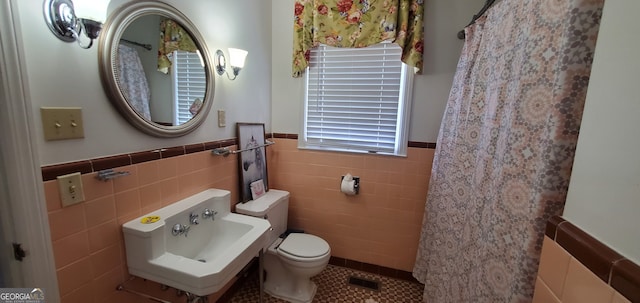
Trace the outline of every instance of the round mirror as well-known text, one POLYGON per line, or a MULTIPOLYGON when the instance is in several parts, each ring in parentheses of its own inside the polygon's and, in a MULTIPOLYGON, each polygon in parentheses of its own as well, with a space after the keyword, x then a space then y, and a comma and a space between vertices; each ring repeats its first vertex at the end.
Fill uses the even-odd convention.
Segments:
POLYGON ((189 19, 176 9, 168 4, 152 1, 137 1, 123 5, 111 14, 104 25, 99 42, 99 58, 100 74, 104 88, 111 102, 118 110, 133 126, 150 135, 161 137, 176 137, 189 133, 199 126, 205 119, 213 102, 214 88, 214 78, 210 72, 212 66, 209 53, 202 37, 189 19))

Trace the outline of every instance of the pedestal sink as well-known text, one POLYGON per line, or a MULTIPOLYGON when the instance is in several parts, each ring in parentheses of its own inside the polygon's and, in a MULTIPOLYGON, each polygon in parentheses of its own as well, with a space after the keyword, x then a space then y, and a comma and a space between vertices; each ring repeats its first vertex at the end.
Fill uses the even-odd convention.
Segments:
POLYGON ((128 269, 130 274, 176 288, 198 296, 205 296, 219 290, 259 253, 264 244, 266 231, 271 227, 267 220, 236 214, 230 212, 230 191, 217 189, 209 189, 123 224, 123 228, 128 269))

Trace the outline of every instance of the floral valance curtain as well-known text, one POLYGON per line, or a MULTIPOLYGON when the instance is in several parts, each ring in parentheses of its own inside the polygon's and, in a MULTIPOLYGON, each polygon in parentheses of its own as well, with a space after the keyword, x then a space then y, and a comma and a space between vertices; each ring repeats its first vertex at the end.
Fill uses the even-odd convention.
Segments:
POLYGON ((423 62, 422 56, 423 50, 423 0, 295 0, 295 6, 293 60, 293 77, 299 77, 308 65, 310 49, 321 43, 329 46, 338 47, 358 48, 370 46, 385 41, 392 41, 398 44, 403 50, 402 61, 407 64, 416 68, 420 74, 423 62))
POLYGON ((198 48, 187 31, 174 21, 169 19, 163 19, 160 24, 160 37, 158 51, 158 71, 165 73, 168 73, 171 62, 170 56, 173 51, 180 50, 191 52, 196 52, 198 48))

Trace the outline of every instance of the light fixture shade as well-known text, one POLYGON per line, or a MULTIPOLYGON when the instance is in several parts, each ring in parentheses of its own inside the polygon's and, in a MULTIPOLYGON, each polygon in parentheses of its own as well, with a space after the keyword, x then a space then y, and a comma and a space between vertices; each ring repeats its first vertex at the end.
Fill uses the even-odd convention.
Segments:
POLYGON ((107 10, 110 0, 73 0, 73 4, 75 12, 77 18, 92 20, 100 23, 104 23, 106 19, 107 14, 107 10))
POLYGON ((240 49, 232 48, 228 48, 229 54, 229 62, 232 67, 239 68, 243 68, 244 66, 246 57, 248 53, 247 51, 240 49))

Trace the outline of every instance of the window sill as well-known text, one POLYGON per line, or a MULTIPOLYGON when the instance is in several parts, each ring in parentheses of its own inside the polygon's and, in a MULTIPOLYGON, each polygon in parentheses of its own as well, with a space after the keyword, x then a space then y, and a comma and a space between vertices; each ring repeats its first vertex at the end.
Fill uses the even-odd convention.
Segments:
POLYGON ((363 155, 382 156, 407 157, 407 152, 402 153, 398 153, 376 152, 370 152, 358 150, 330 147, 308 146, 298 145, 298 149, 305 150, 315 151, 334 152, 342 153, 357 154, 363 155))

